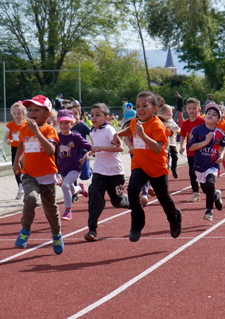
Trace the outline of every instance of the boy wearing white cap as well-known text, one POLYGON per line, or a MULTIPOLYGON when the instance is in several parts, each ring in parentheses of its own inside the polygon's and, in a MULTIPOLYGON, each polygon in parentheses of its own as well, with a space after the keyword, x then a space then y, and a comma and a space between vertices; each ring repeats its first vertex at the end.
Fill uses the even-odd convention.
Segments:
POLYGON ((213 202, 218 210, 222 210, 223 206, 220 190, 215 190, 215 182, 218 175, 219 165, 223 160, 225 147, 220 154, 220 146, 225 146, 225 137, 224 133, 220 130, 216 128, 220 121, 222 116, 220 109, 218 105, 214 103, 210 103, 206 105, 205 124, 202 124, 194 128, 193 129, 190 135, 189 146, 190 151, 194 151, 194 167, 197 178, 197 180, 201 185, 202 190, 206 195, 206 211, 204 217, 204 219, 212 221, 213 211, 213 202))
POLYGON ((53 249, 56 254, 61 254, 64 248, 64 245, 61 233, 61 229, 60 216, 56 202, 56 177, 57 169, 54 158, 55 146, 59 140, 55 128, 47 124, 46 121, 52 110, 52 105, 49 99, 41 94, 30 99, 23 101, 23 105, 27 107, 28 111, 28 115, 27 122, 22 127, 19 134, 19 143, 13 168, 15 175, 22 171, 21 170, 19 159, 24 151, 24 163, 22 173, 22 181, 25 194, 23 212, 21 220, 22 228, 15 243, 18 248, 25 248, 31 232, 31 225, 35 216, 35 209, 37 205, 38 197, 40 193, 42 203, 46 217, 51 227, 53 242, 53 249))

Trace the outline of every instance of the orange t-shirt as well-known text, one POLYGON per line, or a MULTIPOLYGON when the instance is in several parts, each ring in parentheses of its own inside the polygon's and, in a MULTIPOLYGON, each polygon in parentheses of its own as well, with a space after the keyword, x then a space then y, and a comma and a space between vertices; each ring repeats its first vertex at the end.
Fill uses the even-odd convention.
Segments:
POLYGON ((145 134, 154 140, 158 142, 162 142, 163 144, 161 152, 157 154, 149 148, 141 138, 140 138, 135 130, 135 126, 138 119, 133 119, 130 124, 130 129, 132 133, 134 150, 131 165, 131 170, 137 168, 141 168, 144 172, 150 176, 155 178, 160 176, 169 174, 167 167, 167 156, 165 150, 165 146, 167 141, 167 137, 171 134, 167 128, 163 124, 160 119, 156 115, 152 119, 142 124, 145 134))
POLYGON ((16 147, 18 147, 19 141, 19 133, 22 126, 23 125, 26 123, 23 119, 21 125, 18 125, 14 122, 16 121, 9 122, 6 126, 9 130, 9 136, 8 138, 13 141, 11 144, 11 146, 16 147))
POLYGON ((224 132, 222 133, 225 133, 225 120, 223 119, 216 127, 224 132))
MULTIPOLYGON (((38 139, 32 132, 26 124, 20 130, 19 138, 21 143, 23 143, 24 151, 24 162, 22 174, 28 174, 33 177, 38 177, 47 175, 52 174, 57 172, 57 168, 55 164, 55 160, 54 155, 50 156, 45 152, 40 143, 38 139)), ((54 128, 45 123, 44 125, 39 128, 41 132, 47 140, 54 140, 57 144, 59 141, 58 134, 54 128)))

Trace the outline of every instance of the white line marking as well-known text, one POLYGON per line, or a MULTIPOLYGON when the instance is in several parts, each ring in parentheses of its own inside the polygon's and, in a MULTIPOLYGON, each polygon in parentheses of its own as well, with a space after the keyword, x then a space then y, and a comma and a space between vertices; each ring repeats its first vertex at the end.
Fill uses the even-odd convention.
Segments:
POLYGON ((170 254, 166 257, 161 260, 154 265, 149 268, 121 286, 102 298, 83 309, 75 314, 67 318, 68 319, 77 319, 103 304, 118 295, 126 289, 134 284, 155 270, 174 257, 192 245, 206 235, 225 223, 225 219, 223 219, 223 220, 206 231, 193 239, 170 254))

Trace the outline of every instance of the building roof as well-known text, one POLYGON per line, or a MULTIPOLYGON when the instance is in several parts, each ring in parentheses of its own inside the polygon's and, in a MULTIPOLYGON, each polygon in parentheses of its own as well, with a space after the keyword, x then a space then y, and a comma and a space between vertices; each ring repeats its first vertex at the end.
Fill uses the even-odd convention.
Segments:
POLYGON ((165 67, 170 68, 176 68, 176 66, 174 64, 172 54, 170 47, 169 47, 167 55, 167 58, 165 67))

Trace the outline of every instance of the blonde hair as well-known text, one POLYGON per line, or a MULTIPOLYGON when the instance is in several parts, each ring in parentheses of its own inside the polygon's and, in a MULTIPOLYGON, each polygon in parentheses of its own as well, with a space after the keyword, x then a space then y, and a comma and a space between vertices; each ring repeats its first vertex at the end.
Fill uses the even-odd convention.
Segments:
POLYGON ((10 110, 11 116, 12 114, 12 110, 16 107, 20 108, 23 114, 22 118, 23 118, 24 121, 26 119, 27 111, 26 107, 21 103, 20 102, 16 102, 11 106, 10 110))
POLYGON ((157 114, 160 115, 164 115, 166 111, 168 111, 172 109, 170 105, 166 104, 164 104, 160 109, 159 107, 157 114))
POLYGON ((53 108, 49 117, 53 120, 52 121, 54 126, 56 126, 57 122, 57 116, 58 112, 54 109, 53 108))

